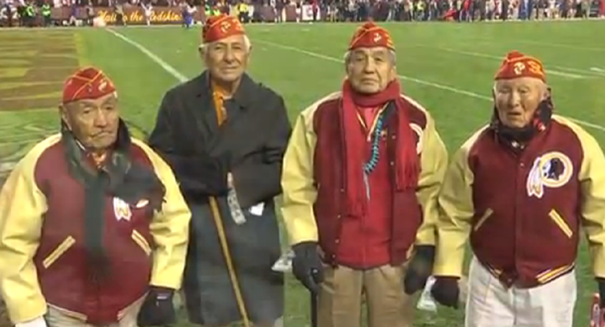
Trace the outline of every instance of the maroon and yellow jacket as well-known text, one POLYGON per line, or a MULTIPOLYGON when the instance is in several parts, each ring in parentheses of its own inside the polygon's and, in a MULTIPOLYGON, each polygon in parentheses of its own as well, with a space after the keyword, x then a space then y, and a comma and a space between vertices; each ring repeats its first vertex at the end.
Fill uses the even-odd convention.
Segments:
POLYGON ((521 153, 516 155, 496 139, 492 129, 484 128, 471 137, 455 155, 446 175, 439 198, 439 203, 443 213, 438 221, 438 240, 434 274, 438 276, 461 276, 466 241, 470 237, 471 247, 477 259, 505 284, 531 287, 546 283, 572 271, 577 254, 580 226, 587 233, 595 276, 605 278, 605 157, 596 140, 579 126, 561 116, 554 116, 549 128, 535 136, 521 153))
POLYGON ((185 260, 190 212, 180 193, 177 183, 169 167, 149 148, 141 142, 133 139, 130 146, 131 160, 151 168, 165 187, 165 201, 159 211, 146 210, 144 201, 140 206, 132 206, 117 198, 105 197, 103 245, 112 273, 108 279, 98 284, 90 283, 86 268, 86 255, 83 238, 84 185, 70 174, 61 135, 54 135, 36 145, 21 161, 12 172, 0 193, 0 290, 12 321, 16 323, 28 321, 44 315, 50 305, 69 316, 85 321, 117 321, 125 308, 145 295, 150 285, 176 289, 180 287, 185 260))
MULTIPOLYGON (((283 203, 282 214, 291 244, 309 241, 319 242, 327 263, 334 265, 341 264, 338 256, 342 238, 351 239, 350 235, 343 235, 343 226, 350 217, 345 217, 345 198, 343 174, 337 172, 342 171, 342 146, 340 124, 338 112, 341 98, 340 92, 336 92, 320 100, 302 112, 295 125, 284 159, 282 174, 283 203)), ((390 215, 388 243, 391 264, 395 265, 403 263, 410 255, 414 245, 432 245, 435 241, 435 225, 437 218, 437 197, 447 165, 447 152, 444 145, 435 129, 433 120, 426 110, 410 98, 402 95, 405 101, 410 104, 408 113, 411 126, 417 137, 417 148, 420 158, 421 171, 416 196, 412 199, 401 199, 405 192, 393 192, 391 205, 388 211, 390 215), (406 207, 412 202, 420 206, 418 210, 406 207), (403 216, 401 212, 414 213, 410 216, 403 216)), ((394 149, 392 139, 389 135, 386 139, 386 149, 394 149)), ((394 151, 387 150, 390 164, 395 154, 394 151)), ((358 237, 371 237, 361 230, 358 237)), ((364 244, 363 240, 359 238, 359 247, 364 244)), ((393 173, 391 169, 387 168, 388 173, 393 173)))

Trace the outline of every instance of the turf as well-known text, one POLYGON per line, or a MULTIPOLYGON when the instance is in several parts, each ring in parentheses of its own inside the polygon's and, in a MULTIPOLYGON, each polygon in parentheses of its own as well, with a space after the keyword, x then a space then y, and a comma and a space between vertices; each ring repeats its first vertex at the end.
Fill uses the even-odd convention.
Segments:
MULTIPOLYGON (((435 23, 384 24, 390 29, 398 51, 398 67, 404 91, 431 111, 437 123, 437 127, 450 151, 454 151, 473 131, 487 122, 491 113, 490 92, 493 75, 505 53, 515 48, 543 59, 546 66, 558 113, 583 121, 587 129, 605 146, 605 98, 598 92, 605 89, 605 21, 572 21, 567 22, 530 22, 459 24, 435 23)), ((65 30, 0 30, 0 173, 8 171, 14 162, 37 141, 58 129, 58 118, 55 107, 60 98, 61 80, 77 65, 93 64, 108 73, 117 85, 125 118, 135 130, 135 135, 142 136, 152 127, 160 100, 165 91, 178 83, 177 79, 136 48, 104 30, 90 29, 65 30)), ((288 24, 284 25, 251 25, 246 27, 253 44, 252 62, 249 70, 253 78, 277 90, 285 99, 292 119, 301 110, 323 96, 338 89, 344 75, 341 59, 355 26, 350 24, 288 24)), ((121 34, 142 45, 186 77, 192 77, 200 73, 203 68, 196 51, 199 40, 199 30, 185 30, 177 27, 155 28, 128 28, 116 29, 121 34)), ((575 326, 588 326, 590 296, 597 288, 589 269, 589 261, 585 247, 581 247, 577 272, 579 287, 575 326)), ((288 280, 285 326, 292 327, 308 326, 308 296, 294 280, 288 280)), ((419 313, 415 326, 462 327, 462 312, 440 308, 438 314, 419 313)), ((190 326, 183 321, 179 326, 190 326)))

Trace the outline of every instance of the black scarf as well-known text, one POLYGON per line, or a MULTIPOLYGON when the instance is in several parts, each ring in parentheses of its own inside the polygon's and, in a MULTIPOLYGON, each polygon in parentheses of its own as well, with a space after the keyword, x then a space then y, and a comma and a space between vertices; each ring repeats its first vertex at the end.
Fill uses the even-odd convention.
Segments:
POLYGON ((497 108, 494 106, 490 127, 493 131, 498 141, 502 142, 507 146, 516 151, 523 150, 526 144, 537 134, 547 129, 551 122, 554 107, 551 96, 540 102, 534 114, 530 123, 526 127, 520 128, 509 127, 504 125, 499 118, 497 108))
POLYGON ((63 122, 61 132, 66 151, 65 155, 69 165, 70 174, 84 185, 85 189, 84 232, 85 245, 87 252, 87 261, 88 273, 94 282, 109 276, 109 261, 103 249, 103 233, 106 217, 104 216, 105 200, 106 196, 117 197, 134 207, 141 200, 148 200, 147 210, 160 210, 165 192, 164 186, 152 170, 147 167, 130 160, 130 154, 131 140, 129 132, 124 122, 120 121, 117 140, 112 149, 110 154, 99 168, 93 166, 87 159, 86 151, 63 122))

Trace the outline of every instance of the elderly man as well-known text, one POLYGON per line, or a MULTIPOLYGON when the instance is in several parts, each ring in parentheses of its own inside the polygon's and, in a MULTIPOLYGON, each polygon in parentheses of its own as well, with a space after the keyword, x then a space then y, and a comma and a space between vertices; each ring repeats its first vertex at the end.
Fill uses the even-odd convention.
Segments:
POLYGON ((190 213, 169 166, 144 143, 130 137, 126 126, 119 116, 117 93, 110 79, 96 68, 83 68, 66 80, 61 108, 61 133, 50 137, 36 145, 13 170, 0 194, 0 289, 11 319, 17 326, 82 327, 100 326, 123 327, 137 327, 137 315, 141 325, 167 324, 175 320, 171 295, 180 287, 185 261, 190 213))
POLYGON ((553 107, 544 69, 538 59, 513 51, 507 55, 495 77, 494 94, 494 110, 491 123, 474 134, 457 152, 445 178, 439 202, 443 212, 438 224, 438 241, 434 273, 438 279, 431 290, 435 299, 445 305, 456 307, 458 288, 455 281, 461 275, 466 241, 469 237, 474 255, 469 272, 469 294, 466 309, 466 327, 490 326, 497 327, 522 326, 572 327, 576 295, 576 282, 574 268, 581 229, 587 232, 594 272, 603 298, 605 291, 605 174, 605 158, 596 140, 579 126, 567 119, 552 115, 553 107))
POLYGON ((345 58, 346 77, 341 90, 322 99, 303 111, 297 120, 284 160, 282 187, 284 193, 283 216, 295 256, 293 263, 293 274, 312 292, 318 294, 318 322, 320 327, 360 327, 362 295, 366 296, 370 327, 401 327, 412 326, 413 303, 410 295, 423 288, 431 269, 434 252, 434 223, 437 218, 437 194, 447 166, 447 153, 429 113, 410 97, 401 94, 396 71, 394 45, 387 31, 372 23, 366 23, 355 31, 345 58))
POLYGON ((248 65, 251 46, 242 26, 236 17, 220 15, 210 17, 203 28, 203 42, 200 48, 200 53, 207 70, 197 77, 167 92, 160 107, 155 128, 150 137, 150 145, 162 154, 173 168, 185 197, 192 211, 192 234, 185 273, 184 295, 189 318, 193 323, 209 326, 228 326, 233 322, 243 320, 245 325, 268 326, 279 325, 283 310, 283 275, 272 271, 272 264, 280 258, 281 248, 273 198, 281 193, 280 182, 281 166, 291 129, 283 99, 272 90, 253 81, 245 72, 248 65))

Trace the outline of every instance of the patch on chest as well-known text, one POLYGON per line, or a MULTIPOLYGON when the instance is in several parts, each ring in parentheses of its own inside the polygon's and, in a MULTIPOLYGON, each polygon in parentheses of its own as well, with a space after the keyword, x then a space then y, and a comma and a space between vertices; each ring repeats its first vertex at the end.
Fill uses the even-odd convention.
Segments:
POLYGON ((570 159, 564 153, 553 151, 544 154, 536 158, 529 173, 526 186, 527 188, 528 196, 534 196, 538 198, 542 198, 545 187, 550 188, 558 188, 563 186, 569 182, 573 173, 573 165, 570 159))
POLYGON ((132 216, 132 212, 128 203, 119 198, 115 197, 113 199, 113 203, 114 213, 117 220, 119 221, 123 219, 128 221, 130 220, 132 216))

